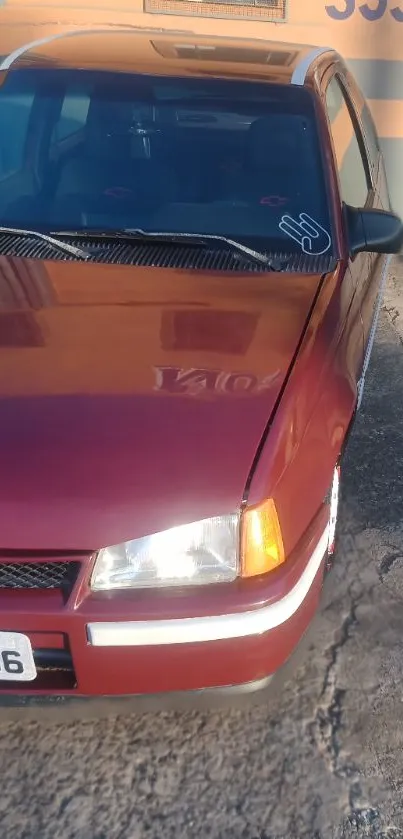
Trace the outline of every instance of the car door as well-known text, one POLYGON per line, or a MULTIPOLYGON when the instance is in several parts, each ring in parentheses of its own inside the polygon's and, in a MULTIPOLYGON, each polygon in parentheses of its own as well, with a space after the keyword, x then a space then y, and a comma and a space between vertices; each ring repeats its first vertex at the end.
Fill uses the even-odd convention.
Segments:
MULTIPOLYGON (((366 104, 351 79, 350 85, 347 72, 340 65, 329 79, 325 93, 326 107, 337 167, 341 202, 354 207, 369 209, 382 208, 382 201, 379 188, 380 166, 380 150, 371 145, 370 137, 364 135, 363 119, 366 113, 366 104)), ((371 253, 360 253, 350 259, 349 268, 360 306, 365 350, 358 396, 360 402, 365 373, 373 341, 377 317, 380 306, 382 288, 386 271, 387 260, 384 256, 371 253)))
MULTIPOLYGON (((379 140, 370 109, 352 75, 346 70, 346 85, 364 142, 365 150, 374 190, 373 208, 391 211, 391 205, 384 162, 379 140)), ((361 305, 366 351, 363 374, 365 374, 373 344, 378 317, 382 302, 384 288, 387 277, 387 269, 390 261, 390 257, 378 254, 371 254, 369 284, 365 287, 361 305)))

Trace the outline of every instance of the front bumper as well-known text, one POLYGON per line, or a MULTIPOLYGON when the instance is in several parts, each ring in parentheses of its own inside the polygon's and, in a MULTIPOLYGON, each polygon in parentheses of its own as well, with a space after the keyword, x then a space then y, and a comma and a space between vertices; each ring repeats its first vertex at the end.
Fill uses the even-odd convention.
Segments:
POLYGON ((328 539, 328 509, 325 505, 299 546, 284 566, 265 579, 246 581, 238 586, 211 588, 205 595, 161 592, 157 595, 131 592, 92 595, 82 579, 66 604, 61 604, 56 592, 41 592, 47 596, 38 598, 34 593, 9 592, 0 599, 0 629, 25 633, 30 637, 36 661, 44 664, 36 681, 22 684, 0 683, 0 715, 10 717, 11 709, 18 715, 35 715, 41 705, 70 716, 102 713, 114 698, 117 712, 188 706, 203 707, 248 699, 272 689, 273 675, 284 668, 312 620, 321 590, 328 539))
POLYGON ((291 590, 279 600, 256 609, 233 614, 227 614, 164 620, 160 619, 148 621, 108 622, 96 622, 88 624, 87 633, 89 643, 98 647, 132 647, 195 644, 260 636, 280 627, 293 617, 305 600, 314 581, 327 549, 329 536, 326 528, 301 575, 291 590))

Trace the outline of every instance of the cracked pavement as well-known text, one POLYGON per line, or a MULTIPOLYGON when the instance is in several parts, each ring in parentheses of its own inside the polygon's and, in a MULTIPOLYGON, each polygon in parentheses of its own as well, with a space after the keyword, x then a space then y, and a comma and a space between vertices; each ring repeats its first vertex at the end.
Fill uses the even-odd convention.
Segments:
POLYGON ((296 675, 273 700, 248 709, 201 713, 172 713, 63 724, 39 722, 0 724, 0 760, 1 776, 0 817, 3 839, 188 839, 210 837, 214 839, 401 839, 403 835, 403 442, 403 264, 391 274, 362 406, 343 467, 343 493, 338 559, 325 587, 322 602, 296 675))

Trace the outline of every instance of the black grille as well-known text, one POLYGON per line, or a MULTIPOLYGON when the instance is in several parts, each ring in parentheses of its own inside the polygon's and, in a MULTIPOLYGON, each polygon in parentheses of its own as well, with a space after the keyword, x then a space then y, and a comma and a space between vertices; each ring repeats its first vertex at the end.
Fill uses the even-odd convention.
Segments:
POLYGON ((81 564, 77 562, 62 562, 38 562, 34 563, 26 562, 14 563, 4 562, 0 562, 0 588, 7 589, 70 589, 75 581, 81 564))
MULTIPOLYGON (((172 244, 157 243, 97 242, 90 242, 84 239, 65 238, 64 241, 73 246, 90 251, 89 262, 150 267, 181 268, 208 271, 219 271, 261 273, 270 270, 263 265, 257 264, 245 257, 226 248, 207 248, 196 246, 176 246, 172 244)), ((76 257, 58 250, 47 243, 33 238, 24 238, 9 234, 0 234, 0 255, 37 259, 50 259, 60 261, 76 261, 76 257)), ((288 254, 274 252, 266 254, 268 258, 281 261, 288 272, 309 273, 324 273, 334 269, 335 258, 330 255, 311 256, 304 254, 288 254)))

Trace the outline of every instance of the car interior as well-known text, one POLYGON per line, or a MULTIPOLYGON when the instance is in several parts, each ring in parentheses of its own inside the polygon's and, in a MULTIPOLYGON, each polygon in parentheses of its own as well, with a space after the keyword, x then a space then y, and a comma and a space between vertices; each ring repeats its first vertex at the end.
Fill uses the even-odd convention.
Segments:
POLYGON ((134 101, 111 99, 100 84, 82 99, 66 93, 57 119, 35 141, 34 108, 18 171, 1 175, 1 147, 5 142, 0 143, 0 213, 4 224, 26 228, 33 225, 55 230, 91 228, 120 229, 124 227, 234 235, 257 236, 277 233, 281 214, 307 211, 321 220, 326 216, 326 201, 321 169, 314 152, 316 140, 313 122, 305 115, 278 108, 262 114, 262 105, 239 114, 213 102, 163 102, 157 106, 134 101))

